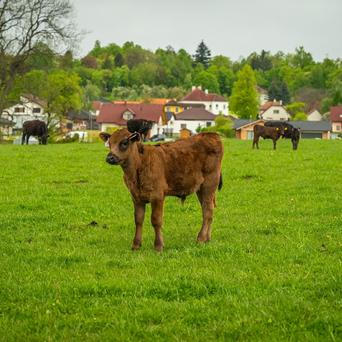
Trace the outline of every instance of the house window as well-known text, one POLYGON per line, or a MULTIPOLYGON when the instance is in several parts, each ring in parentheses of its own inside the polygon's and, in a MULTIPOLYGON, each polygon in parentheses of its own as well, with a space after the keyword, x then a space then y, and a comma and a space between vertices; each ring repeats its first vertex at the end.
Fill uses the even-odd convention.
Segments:
POLYGON ((212 105, 210 103, 209 108, 210 109, 212 109, 212 105))
POLYGON ((170 107, 166 107, 166 112, 169 112, 170 111, 170 107))
POLYGON ((220 108, 219 107, 218 103, 217 105, 216 103, 216 109, 220 108))
POLYGON ((15 113, 24 113, 25 111, 24 107, 15 107, 15 113))
POLYGON ((176 114, 177 112, 178 114, 179 109, 177 106, 175 109, 176 114))
POLYGON ((212 122, 206 122, 206 127, 210 127, 212 124, 212 122))
POLYGON ((224 103, 223 108, 224 109, 226 109, 226 105, 224 103))
POLYGON ((336 125, 336 130, 339 131, 341 130, 341 126, 340 125, 336 125))
POLYGON ((36 107, 34 108, 33 109, 33 113, 40 113, 41 111, 41 109, 37 107, 36 107))
POLYGON ((186 129, 186 127, 187 129, 186 124, 181 124, 181 129, 186 129))
POLYGON ((273 110, 274 115, 275 114, 279 114, 279 110, 273 110))

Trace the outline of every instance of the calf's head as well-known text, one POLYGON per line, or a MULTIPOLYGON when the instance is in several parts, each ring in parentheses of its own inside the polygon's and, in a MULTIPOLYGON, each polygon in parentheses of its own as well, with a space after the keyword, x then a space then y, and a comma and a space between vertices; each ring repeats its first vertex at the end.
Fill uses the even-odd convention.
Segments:
POLYGON ((111 135, 107 133, 103 132, 100 133, 100 138, 105 141, 110 150, 106 158, 106 162, 112 165, 124 165, 127 160, 132 153, 132 149, 136 148, 135 143, 140 141, 140 134, 136 132, 131 134, 127 129, 122 129, 115 132, 111 135))
POLYGON ((42 134, 41 141, 42 139, 42 144, 45 145, 47 144, 47 139, 48 141, 49 134, 44 134, 43 136, 42 134))
POLYGON ((275 127, 276 133, 277 131, 278 136, 283 136, 284 134, 284 127, 282 126, 278 127, 275 127))

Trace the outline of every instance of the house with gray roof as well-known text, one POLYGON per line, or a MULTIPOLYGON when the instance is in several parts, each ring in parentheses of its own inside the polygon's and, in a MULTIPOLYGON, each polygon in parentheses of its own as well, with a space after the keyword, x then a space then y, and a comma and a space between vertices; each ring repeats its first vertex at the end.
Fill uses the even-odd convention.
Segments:
POLYGON ((195 134, 198 127, 207 127, 215 125, 215 118, 218 116, 202 108, 191 108, 178 114, 173 114, 167 124, 167 131, 178 134, 180 133, 181 129, 187 129, 191 131, 191 133, 195 134))

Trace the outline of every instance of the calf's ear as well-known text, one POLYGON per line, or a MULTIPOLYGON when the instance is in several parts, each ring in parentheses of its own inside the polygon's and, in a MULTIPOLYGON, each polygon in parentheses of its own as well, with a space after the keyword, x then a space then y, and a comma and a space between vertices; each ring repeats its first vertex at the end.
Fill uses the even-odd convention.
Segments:
POLYGON ((99 135, 100 138, 105 142, 107 142, 109 139, 111 135, 110 134, 105 132, 101 132, 99 135))
POLYGON ((138 141, 140 141, 140 134, 137 132, 135 132, 131 134, 128 138, 128 140, 133 142, 138 141))

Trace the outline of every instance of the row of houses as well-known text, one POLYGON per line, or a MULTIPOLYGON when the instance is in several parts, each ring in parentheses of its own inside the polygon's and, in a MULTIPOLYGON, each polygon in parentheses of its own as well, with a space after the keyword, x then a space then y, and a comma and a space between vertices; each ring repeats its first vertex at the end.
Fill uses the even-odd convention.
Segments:
MULTIPOLYGON (((291 117, 281 102, 273 101, 267 101, 267 92, 259 87, 260 101, 261 105, 258 117, 250 120, 240 120, 229 114, 228 101, 221 95, 210 93, 200 87, 195 87, 179 102, 172 99, 154 99, 149 103, 134 101, 116 101, 112 102, 94 101, 92 111, 69 112, 68 116, 62 124, 64 131, 80 131, 90 129, 109 131, 114 128, 126 126, 127 121, 134 118, 141 118, 155 122, 151 134, 159 134, 163 133, 169 135, 179 134, 184 128, 193 134, 200 128, 213 126, 217 115, 225 115, 233 120, 237 138, 244 139, 252 139, 253 125, 269 120, 280 120, 289 121, 291 117)), ((42 120, 46 119, 44 111, 45 103, 39 99, 29 95, 23 95, 20 99, 20 103, 5 110, 1 116, 0 125, 3 132, 7 129, 8 134, 16 133, 21 130, 23 122, 27 120, 38 119, 42 120)), ((342 106, 331 107, 330 121, 321 121, 322 117, 318 111, 311 112, 308 117, 308 121, 299 121, 293 122, 294 126, 301 128, 303 138, 320 138, 324 139, 335 138, 341 133, 342 117, 342 106)))

